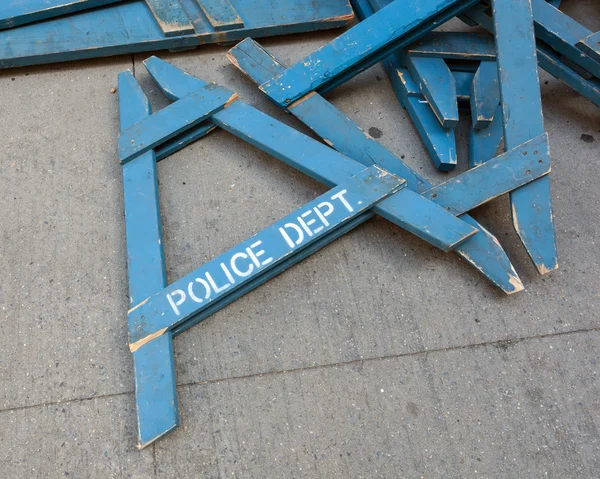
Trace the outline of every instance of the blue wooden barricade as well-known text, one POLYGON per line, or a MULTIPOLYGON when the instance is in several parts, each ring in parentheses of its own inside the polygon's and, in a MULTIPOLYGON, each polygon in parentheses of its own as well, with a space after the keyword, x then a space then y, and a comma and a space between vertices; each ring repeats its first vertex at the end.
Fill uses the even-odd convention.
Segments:
MULTIPOLYGON (((134 356, 139 447, 144 447, 178 426, 178 418, 172 346, 172 338, 301 260, 377 213, 446 250, 463 248, 460 253, 478 267, 479 261, 485 273, 510 293, 523 287, 495 238, 464 213, 495 196, 527 184, 548 174, 546 136, 541 135, 469 172, 461 178, 433 187, 401 163, 392 166, 385 156, 378 162, 351 159, 246 105, 227 89, 205 83, 156 58, 144 62, 159 86, 175 103, 151 116, 147 100, 130 73, 126 72, 119 77, 122 131, 119 149, 123 167, 131 305, 128 315, 130 347, 134 356), (331 191, 169 286, 165 279, 155 162, 209 132, 219 126, 332 187, 331 191)), ((308 99, 294 106, 301 110, 308 99)))
MULTIPOLYGON (((483 124, 493 129, 483 134, 479 132, 481 123, 476 115, 474 127, 472 154, 494 155, 503 135, 509 152, 544 134, 535 50, 530 2, 526 0, 512 0, 501 5, 494 3, 497 53, 498 69, 505 74, 494 76, 489 64, 476 68, 477 88, 484 84, 497 88, 499 79, 501 95, 496 94, 493 98, 502 100, 502 110, 491 101, 487 104, 476 100, 475 113, 483 112, 483 124), (504 31, 504 25, 512 23, 518 25, 519 30, 504 31), (500 118, 496 115, 501 111, 513 113, 500 118), (515 19, 509 21, 506 8, 510 10, 515 19), (511 81, 506 81, 507 72, 511 72, 511 81), (533 61, 522 62, 523 55, 533 61), (504 23, 499 21, 506 15, 504 23), (507 133, 512 138, 507 141, 507 133)), ((311 100, 315 94, 310 88, 326 90, 340 83, 372 62, 373 58, 381 58, 383 52, 389 54, 391 49, 402 48, 404 39, 420 28, 411 23, 412 17, 404 18, 406 26, 396 26, 397 35, 389 36, 386 20, 401 10, 402 4, 396 0, 335 40, 295 65, 278 71, 273 77, 263 82, 260 87, 272 100, 293 112, 296 107, 311 100), (349 51, 337 52, 343 40, 353 46, 349 51), (379 22, 383 22, 383 28, 377 29, 379 22), (366 32, 370 35, 362 41, 366 32)), ((511 193, 513 217, 516 230, 541 275, 558 267, 550 196, 549 179, 545 177, 511 193)), ((409 80, 411 71, 399 73, 398 62, 407 59, 403 49, 391 57, 392 64, 387 63, 397 78, 396 85, 403 89, 401 100, 405 105, 412 100, 415 89, 434 101, 429 82, 424 93, 423 86, 409 80)), ((537 160, 544 164, 549 164, 549 150, 545 146, 537 151, 544 157, 537 160)), ((361 0, 355 3, 363 5, 362 14, 372 6, 361 0)), ((326 139, 332 134, 324 130, 321 134, 326 139)), ((440 113, 443 109, 438 109, 438 123, 443 123, 440 113)), ((387 3, 381 0, 371 0, 371 4, 387 3)), ((418 14, 427 15, 426 5, 418 14)), ((413 65, 412 70, 415 75, 421 75, 413 65)), ((473 166, 484 162, 472 161, 473 166)))
POLYGON ((164 49, 189 49, 208 43, 224 43, 240 40, 250 35, 257 37, 311 31, 348 25, 355 18, 348 0, 287 0, 283 1, 257 0, 250 2, 246 0, 34 0, 11 0, 0 2, 0 68, 5 68, 164 49))

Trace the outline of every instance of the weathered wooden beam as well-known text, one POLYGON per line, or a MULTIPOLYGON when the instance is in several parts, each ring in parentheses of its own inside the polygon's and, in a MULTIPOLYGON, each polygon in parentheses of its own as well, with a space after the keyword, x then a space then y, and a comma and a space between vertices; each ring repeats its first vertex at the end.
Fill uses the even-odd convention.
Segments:
POLYGON ((600 63, 600 32, 595 32, 597 33, 592 33, 578 42, 575 46, 585 53, 595 61, 600 63))
MULTIPOLYGON (((130 304, 135 305, 145 298, 167 286, 167 281, 164 257, 156 164, 154 151, 149 151, 122 167, 123 179, 130 304)), ((172 342, 170 332, 133 353, 138 429, 138 447, 142 449, 179 425, 179 419, 172 342)), ((119 75, 119 95, 121 126, 122 131, 148 117, 151 112, 148 101, 130 71, 119 75)))
POLYGON ((376 166, 371 166, 294 212, 158 292, 145 299, 132 308, 128 313, 130 348, 133 352, 200 313, 212 303, 234 292, 263 272, 273 268, 288 258, 372 207, 379 202, 406 187, 405 181, 376 166))
MULTIPOLYGON (((430 183, 415 172, 400 159, 360 129, 356 124, 319 94, 315 93, 304 101, 295 104, 287 110, 296 116, 334 148, 347 156, 367 165, 375 163, 407 180, 408 188, 421 193, 432 187, 430 183)), ((471 218, 465 215, 460 217, 479 229, 479 233, 458 246, 455 251, 504 291, 509 294, 519 290, 522 286, 515 271, 497 239, 471 218)), ((228 52, 229 60, 257 84, 263 83, 285 68, 281 63, 252 39, 246 39, 228 52)), ((402 101, 410 101, 405 108, 410 109, 414 100, 419 105, 417 97, 404 96, 402 101)), ((441 127, 426 104, 424 111, 428 112, 435 128, 441 127)), ((419 94, 417 87, 414 85, 415 94, 419 94)), ((406 79, 411 76, 406 72, 406 79)))
POLYGON ((185 35, 195 33, 194 27, 190 21, 178 0, 144 0, 148 6, 164 35, 168 37, 185 35))
POLYGON ((20 26, 26 24, 40 21, 88 9, 120 2, 123 0, 4 0, 0 5, 0 30, 20 26))
MULTIPOLYGON (((532 139, 544 134, 543 118, 531 5, 531 0, 492 0, 492 5, 499 77, 499 83, 503 115, 505 149, 510 150, 516 148, 532 139)), ((524 246, 540 274, 546 274, 558 267, 557 249, 554 228, 549 175, 512 192, 511 197, 513 224, 524 246)))
MULTIPOLYGON (((593 77, 589 79, 582 77, 580 73, 576 71, 564 61, 565 57, 558 53, 540 39, 537 39, 537 57, 539 66, 555 77, 563 82, 585 97, 596 105, 600 107, 600 80, 593 77)), ((487 30, 493 34, 493 23, 489 13, 489 8, 481 4, 470 8, 461 14, 461 18, 470 22, 474 22, 487 30)))
POLYGON ((430 57, 459 60, 476 61, 495 61, 496 55, 496 49, 493 40, 489 35, 483 34, 463 32, 432 32, 424 38, 409 46, 406 50, 407 55, 423 57, 430 57))
POLYGON ((472 122, 473 129, 482 129, 487 127, 492 123, 495 113, 500 102, 500 95, 498 83, 498 67, 495 61, 482 61, 473 79, 471 90, 471 96, 470 100, 471 104, 472 122))
POLYGON ((215 84, 208 84, 165 108, 122 131, 119 137, 119 158, 123 164, 177 136, 181 133, 201 123, 218 112, 230 106, 239 97, 230 90, 215 84))
POLYGON ((482 129, 471 128, 469 136, 469 167, 473 168, 482 164, 498 155, 498 153, 503 141, 503 135, 502 110, 500 105, 497 106, 493 121, 486 128, 482 129))
POLYGON ((472 0, 397 0, 352 28, 331 42, 259 87, 276 103, 284 107, 298 100, 313 91, 324 92, 344 82, 390 55, 393 51, 407 46, 434 28, 439 23, 451 18, 476 2, 472 0))
POLYGON ((149 51, 164 49, 189 49, 208 43, 225 43, 243 39, 249 36, 258 37, 319 30, 347 25, 353 21, 353 11, 347 0, 301 0, 287 1, 255 0, 251 2, 232 2, 238 13, 244 20, 244 27, 223 31, 216 31, 206 17, 196 0, 181 0, 181 6, 194 28, 194 33, 171 36, 166 36, 144 0, 131 0, 23 26, 0 31, 0 68, 5 68, 149 51))
POLYGON ((223 31, 242 28, 244 27, 244 22, 238 13, 228 0, 197 0, 202 10, 211 24, 215 31, 223 31))
POLYGON ((576 64, 597 78, 600 78, 600 62, 593 55, 589 56, 586 50, 583 55, 580 46, 580 42, 594 33, 582 25, 544 0, 532 0, 536 37, 544 42, 576 64))
POLYGON ((427 100, 439 122, 443 128, 454 128, 458 123, 459 118, 457 100, 456 83, 454 77, 445 62, 442 58, 426 57, 414 57, 407 55, 405 59, 407 67, 411 74, 413 79, 419 86, 420 91, 427 100))
MULTIPOLYGON (((236 101, 228 108, 212 116, 213 123, 323 183, 331 187, 345 181, 350 177, 365 167, 359 162, 349 158, 240 101, 236 101)), ((423 203, 411 190, 405 189, 375 207, 373 211, 445 251, 450 251, 476 233, 476 229, 450 214, 444 209, 429 201, 423 203)), ((205 83, 154 57, 145 62, 147 69, 166 95, 172 99, 180 98, 203 86, 205 83)))

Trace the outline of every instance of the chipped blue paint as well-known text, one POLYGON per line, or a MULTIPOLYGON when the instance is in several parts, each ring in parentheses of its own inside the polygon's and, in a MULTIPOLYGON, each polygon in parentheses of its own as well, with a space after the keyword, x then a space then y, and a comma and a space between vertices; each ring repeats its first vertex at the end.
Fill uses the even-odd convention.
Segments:
MULTIPOLYGON (((167 286, 163 247, 155 153, 149 151, 122 167, 123 178, 130 300, 131 306, 167 286)), ((170 332, 133 353, 136 397, 138 447, 143 448, 179 425, 179 420, 175 380, 174 359, 170 332)), ((148 101, 130 72, 124 72, 119 77, 119 93, 121 129, 125 129, 149 116, 151 112, 148 101)))
POLYGON ((276 103, 284 107, 298 100, 313 91, 324 92, 340 84, 389 56, 393 51, 407 46, 435 28, 436 25, 454 16, 476 2, 472 0, 396 0, 372 16, 361 22, 331 42, 259 87, 276 103))
POLYGON ((249 36, 258 37, 320 30, 348 25, 353 19, 353 12, 348 0, 305 0, 283 1, 259 0, 228 0, 232 7, 237 11, 244 23, 244 27, 223 31, 216 31, 196 0, 180 0, 181 8, 194 28, 187 34, 174 34, 182 29, 173 22, 168 37, 163 30, 168 23, 163 22, 161 26, 144 0, 131 0, 21 26, 0 32, 0 68, 5 68, 159 50, 164 49, 189 49, 208 43, 220 43, 240 40, 249 36))
MULTIPOLYGON (((289 110, 333 147, 342 153, 366 165, 374 163, 406 179, 410 189, 422 193, 433 186, 407 166, 403 161, 366 134, 351 120, 316 92, 304 100, 291 106, 289 110)), ((463 243, 454 250, 507 293, 518 291, 522 286, 515 271, 499 243, 494 237, 467 215, 460 217, 479 229, 479 233, 463 243)), ((284 69, 283 65, 253 40, 247 39, 229 51, 228 58, 257 84, 263 83, 284 69)), ((428 107, 423 111, 428 111, 435 125, 440 126, 428 107)), ((413 101, 413 97, 404 96, 403 101, 413 101)), ((415 84, 415 94, 420 95, 415 84)))

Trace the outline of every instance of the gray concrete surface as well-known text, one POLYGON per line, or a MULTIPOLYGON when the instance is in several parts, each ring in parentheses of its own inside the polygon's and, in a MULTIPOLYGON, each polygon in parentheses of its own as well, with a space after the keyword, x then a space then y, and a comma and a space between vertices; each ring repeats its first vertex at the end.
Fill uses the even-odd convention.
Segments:
MULTIPOLYGON (((455 255, 442 253, 380 218, 374 219, 175 340, 182 427, 145 451, 136 451, 132 366, 126 343, 127 282, 121 174, 117 159, 118 95, 112 93, 118 72, 132 68, 157 109, 166 104, 142 66, 143 55, 0 72, 0 189, 2 193, 0 271, 0 478, 206 477, 307 478, 486 477, 600 477, 600 385, 598 374, 600 327, 599 175, 600 111, 554 78, 542 74, 545 119, 551 140, 553 167, 552 179, 561 269, 548 277, 537 276, 512 229, 506 197, 475 210, 474 215, 500 238, 526 285, 526 292, 505 298, 455 255)), ((319 184, 220 130, 158 165, 169 279, 175 279, 325 191, 319 184)), ((406 113, 397 105, 382 69, 375 67, 334 92, 328 97, 366 130, 373 127, 383 132, 380 141, 436 183, 447 177, 434 170, 406 113)), ((206 47, 193 52, 160 55, 192 74, 237 90, 245 101, 305 132, 306 128, 276 109, 225 59, 223 47, 206 47)), ((284 62, 295 62, 336 35, 332 32, 262 41, 284 62)), ((600 30, 597 3, 564 1, 566 8, 591 29, 600 30)), ((466 128, 459 135, 462 172, 466 166, 466 128)))

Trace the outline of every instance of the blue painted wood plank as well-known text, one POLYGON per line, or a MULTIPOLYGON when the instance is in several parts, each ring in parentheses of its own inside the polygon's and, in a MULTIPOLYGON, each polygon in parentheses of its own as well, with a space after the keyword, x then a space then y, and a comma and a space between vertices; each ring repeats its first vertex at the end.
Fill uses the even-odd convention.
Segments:
POLYGON ((445 62, 442 58, 428 57, 412 57, 408 55, 406 58, 406 65, 411 74, 413 79, 419 86, 420 91, 428 102, 442 127, 447 128, 454 128, 458 123, 459 118, 457 100, 456 84, 453 76, 445 62))
POLYGON ((589 35, 579 41, 576 45, 579 49, 585 53, 596 62, 600 63, 600 32, 596 32, 589 35))
POLYGON ((441 171, 451 171, 457 166, 457 153, 455 135, 454 130, 445 128, 440 124, 427 101, 417 97, 409 97, 406 101, 404 105, 412 120, 436 168, 441 171))
POLYGON ((222 31, 243 28, 244 26, 244 22, 238 13, 228 0, 197 0, 202 10, 213 27, 217 31, 222 31))
POLYGON ((424 193, 425 197, 431 198, 454 214, 460 215, 507 192, 515 190, 524 185, 533 184, 550 172, 549 152, 547 135, 545 133, 535 138, 464 173, 440 185, 434 187, 424 193))
POLYGON ((195 31, 194 27, 190 21, 178 0, 144 0, 151 11, 155 19, 165 36, 169 37, 193 34, 195 31))
MULTIPOLYGON (((130 301, 133 305, 167 286, 167 282, 162 241, 162 231, 155 154, 150 151, 123 166, 123 178, 130 301)), ((156 341, 141 348, 133 354, 137 413, 138 447, 143 448, 176 427, 179 423, 171 334, 165 334, 156 341)), ((149 116, 151 112, 148 101, 129 71, 119 75, 119 93, 121 129, 125 129, 149 116)))
POLYGON ((503 141, 503 135, 502 110, 500 105, 498 105, 492 122, 487 128, 481 129, 471 128, 469 138, 469 167, 474 168, 495 157, 498 153, 503 141))
POLYGON ((593 78, 587 81, 577 73, 567 66, 553 50, 544 45, 539 41, 537 47, 539 65, 545 70, 552 75, 565 83, 600 108, 600 80, 593 78))
POLYGON ((6 0, 0 4, 0 29, 12 28, 18 26, 84 10, 119 2, 123 0, 6 0))
POLYGON ((407 48, 407 54, 411 56, 430 57, 449 59, 475 61, 494 61, 496 57, 496 48, 493 40, 489 35, 465 32, 432 32, 407 48))
POLYGON ((457 99, 461 102, 469 102, 471 97, 471 88, 475 74, 471 72, 456 71, 452 71, 452 74, 454 77, 456 85, 456 89, 457 99))
MULTIPOLYGON (((543 42, 538 40, 537 43, 537 56, 539 66, 558 79, 562 81, 581 94, 596 105, 600 107, 600 81, 594 78, 587 80, 583 78, 563 61, 562 57, 543 42)), ((492 20, 486 12, 488 9, 482 5, 476 5, 463 13, 462 16, 467 17, 481 26, 490 32, 493 32, 493 24, 492 20)))
MULTIPOLYGON (((214 115, 212 119, 215 124, 325 184, 331 186, 341 183, 359 172, 364 166, 360 163, 345 156, 242 102, 236 101, 228 108, 214 115), (303 152, 300 158, 297 152, 303 152)), ((422 205, 427 214, 422 216, 402 203, 409 203, 404 198, 410 196, 413 191, 403 190, 375 207, 374 211, 446 252, 453 249, 477 232, 464 222, 449 214, 445 209, 432 204, 422 205), (434 216, 436 221, 428 222, 434 216)), ((152 56, 145 64, 148 70, 168 98, 176 99, 202 86, 205 83, 152 56)))
MULTIPOLYGON (((364 132, 352 121, 334 106, 317 93, 289 108, 289 111, 302 121, 334 148, 345 155, 358 161, 365 165, 376 164, 389 171, 406 179, 409 189, 421 193, 432 187, 430 183, 415 172, 400 159, 364 132)), ((481 230, 454 250, 494 283, 509 294, 522 289, 522 285, 512 265, 496 238, 484 229, 473 219, 465 215, 460 218, 481 230)), ((230 61, 257 84, 263 83, 284 69, 283 65, 252 39, 246 39, 230 50, 227 55, 230 61)), ((406 71, 407 78, 411 75, 406 71)))
MULTIPOLYGON (((493 0, 492 5, 503 116, 505 149, 510 150, 544 133, 544 129, 531 5, 530 0, 493 0)), ((544 177, 511 193, 511 202, 514 226, 539 273, 544 274, 558 268, 556 241, 554 228, 549 177, 544 177)))
POLYGON ((133 0, 46 21, 22 26, 14 29, 0 31, 0 68, 4 68, 132 53, 165 49, 192 48, 205 43, 229 42, 243 39, 249 36, 256 37, 304 32, 344 26, 352 22, 354 16, 348 0, 295 0, 291 2, 274 2, 270 0, 228 0, 244 19, 244 28, 222 32, 215 31, 195 0, 181 0, 181 5, 194 25, 195 34, 166 37, 143 0, 133 0))
POLYGON ((413 42, 435 27, 438 21, 452 16, 475 3, 470 0, 397 0, 364 21, 358 24, 331 42, 261 86, 262 90, 276 103, 284 107, 314 91, 323 92, 345 81, 387 57, 392 52, 413 42))
POLYGON ((150 150, 198 124, 231 105, 239 97, 230 90, 215 84, 209 84, 165 108, 122 131, 119 137, 119 158, 123 164, 150 150))
POLYGON ((589 56, 582 53, 577 44, 583 39, 592 34, 592 32, 544 0, 532 0, 532 4, 534 16, 536 37, 548 44, 558 52, 596 77, 600 79, 600 62, 589 56))
POLYGON ((232 293, 261 273, 274 267, 289 257, 373 206, 406 186, 405 181, 376 166, 372 166, 360 172, 343 184, 338 186, 263 230, 160 291, 155 293, 131 309, 129 313, 130 350, 134 351, 197 314, 214 302, 232 293))
POLYGON ((473 128, 478 129, 486 128, 492 123, 495 113, 500 102, 500 93, 498 83, 498 67, 496 61, 482 61, 473 79, 471 87, 471 106, 472 122, 473 128))

